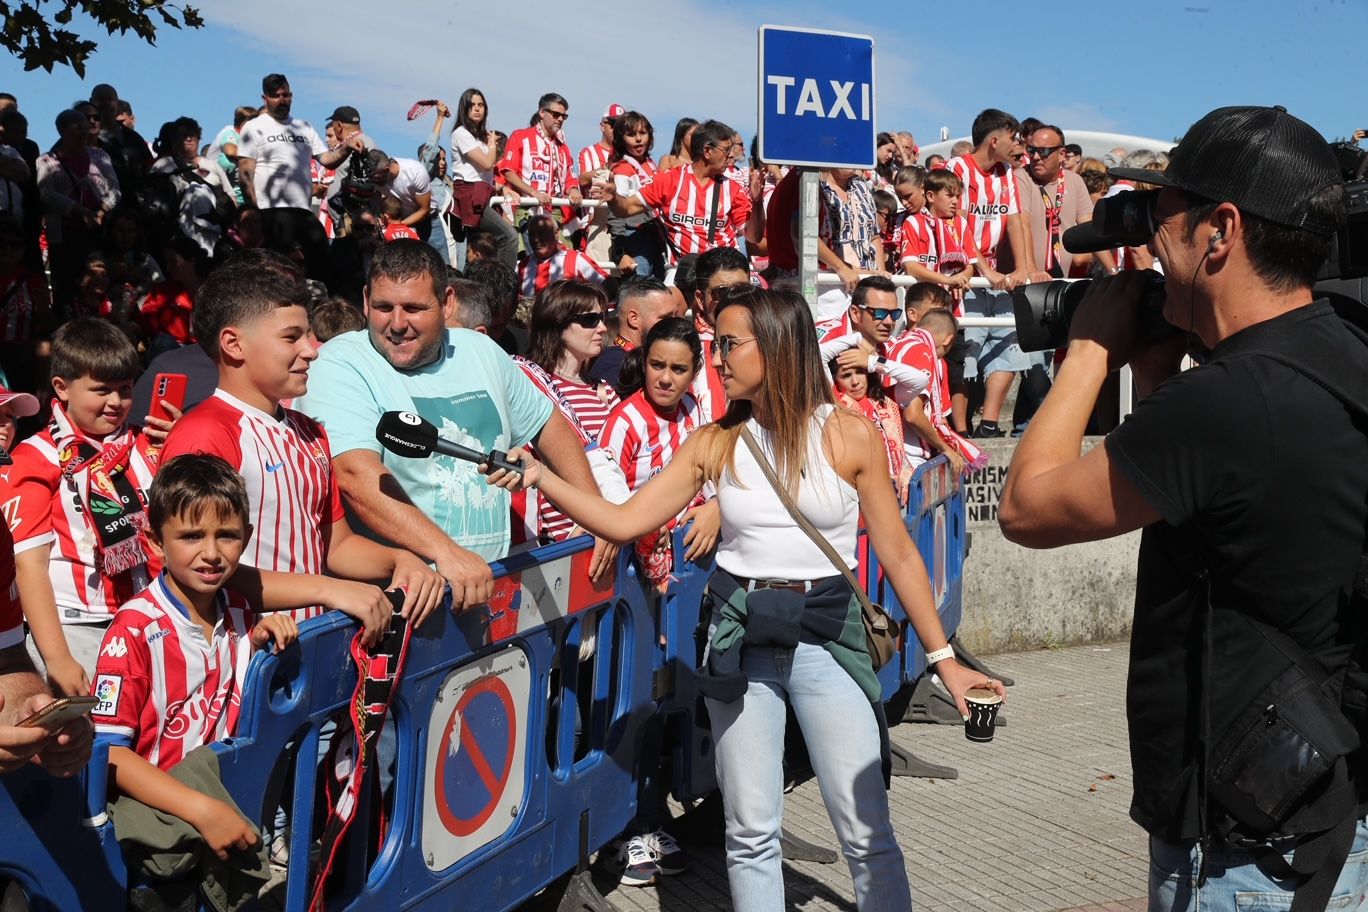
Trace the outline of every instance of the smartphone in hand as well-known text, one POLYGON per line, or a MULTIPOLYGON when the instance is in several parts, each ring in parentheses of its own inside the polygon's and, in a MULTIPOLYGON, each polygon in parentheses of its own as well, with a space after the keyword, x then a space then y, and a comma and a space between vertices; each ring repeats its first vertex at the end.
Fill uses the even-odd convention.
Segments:
POLYGON ((177 373, 159 373, 154 380, 149 414, 152 417, 167 421, 173 420, 165 406, 166 402, 183 412, 188 382, 188 375, 177 373))
POLYGON ((19 727, 41 727, 51 730, 57 730, 76 719, 89 714, 100 701, 95 695, 72 696, 55 699, 51 702, 19 723, 19 727))

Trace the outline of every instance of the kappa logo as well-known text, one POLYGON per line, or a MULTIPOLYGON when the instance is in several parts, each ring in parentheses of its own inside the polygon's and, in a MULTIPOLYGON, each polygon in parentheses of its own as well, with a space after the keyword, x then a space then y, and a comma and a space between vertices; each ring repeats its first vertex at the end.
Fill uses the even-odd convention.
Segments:
POLYGON ((122 658, 126 656, 128 652, 126 640, 121 636, 114 636, 105 645, 101 651, 100 655, 105 657, 116 658, 122 658))

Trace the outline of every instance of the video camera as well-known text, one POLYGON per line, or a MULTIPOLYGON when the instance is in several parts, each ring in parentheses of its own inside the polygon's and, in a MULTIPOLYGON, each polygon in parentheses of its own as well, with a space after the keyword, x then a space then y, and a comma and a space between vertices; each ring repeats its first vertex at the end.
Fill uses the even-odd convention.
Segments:
MULTIPOLYGON (((1363 279, 1368 276, 1368 152, 1348 142, 1330 144, 1343 174, 1349 198, 1348 221, 1335 236, 1331 254, 1314 287, 1318 295, 1329 296, 1340 314, 1362 325, 1368 322, 1368 290, 1363 279)), ((1097 201, 1091 221, 1068 229, 1063 235, 1063 245, 1070 253, 1089 253, 1122 247, 1146 246, 1155 232, 1153 213, 1159 190, 1133 190, 1097 201)), ((1070 323, 1091 280, 1056 280, 1022 286, 1013 293, 1013 308, 1019 345, 1023 351, 1032 352, 1064 347, 1067 343, 1070 323)), ((1177 331, 1161 317, 1165 294, 1163 276, 1154 276, 1140 309, 1141 339, 1148 343, 1159 342, 1177 331)))

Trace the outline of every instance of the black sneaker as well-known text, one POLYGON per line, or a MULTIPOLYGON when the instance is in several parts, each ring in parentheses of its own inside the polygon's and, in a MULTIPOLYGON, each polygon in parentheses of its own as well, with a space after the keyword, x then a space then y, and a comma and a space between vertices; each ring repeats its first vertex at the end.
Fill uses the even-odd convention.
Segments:
POLYGON ((969 435, 970 438, 977 439, 993 439, 1006 437, 1007 430, 994 426, 990 427, 985 427, 985 423, 980 423, 969 435))
POLYGON ((661 874, 674 876, 688 869, 688 857, 671 835, 659 828, 641 837, 651 852, 661 874))

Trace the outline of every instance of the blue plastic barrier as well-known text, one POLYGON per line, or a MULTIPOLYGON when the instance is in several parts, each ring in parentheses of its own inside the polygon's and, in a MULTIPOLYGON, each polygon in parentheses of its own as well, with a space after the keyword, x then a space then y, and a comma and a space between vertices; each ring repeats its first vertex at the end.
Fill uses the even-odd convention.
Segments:
MULTIPOLYGON (((611 590, 588 582, 591 541, 583 537, 495 562, 496 595, 489 606, 435 619, 414 634, 407 666, 392 707, 392 730, 372 768, 394 787, 386 800, 377 786, 363 790, 355 822, 335 865, 329 910, 462 908, 475 896, 482 909, 513 909, 615 839, 635 815, 641 777, 657 775, 659 764, 637 756, 647 724, 666 725, 673 776, 667 787, 682 801, 699 800, 715 790, 711 744, 691 671, 699 660, 703 596, 713 563, 681 563, 664 598, 644 586, 625 548, 611 590)), ((343 717, 357 681, 348 649, 356 624, 332 614, 304 625, 297 645, 277 655, 260 654, 250 665, 237 736, 216 746, 225 785, 249 817, 269 822, 283 793, 288 794, 290 870, 286 909, 305 910, 312 885, 307 869, 323 787, 319 758, 320 735, 343 717)), ((20 882, 36 911, 124 909, 127 877, 111 824, 103 819, 106 755, 99 749, 83 780, 55 781, 36 768, 0 778, 0 875, 20 882)), ((948 635, 959 626, 965 537, 963 488, 940 459, 921 467, 913 478, 906 523, 931 574, 937 605, 948 635)), ((909 634, 897 659, 880 673, 887 699, 925 671, 925 651, 909 634)), ((871 593, 901 622, 906 618, 871 549, 866 549, 860 572, 871 593)))

